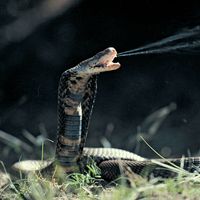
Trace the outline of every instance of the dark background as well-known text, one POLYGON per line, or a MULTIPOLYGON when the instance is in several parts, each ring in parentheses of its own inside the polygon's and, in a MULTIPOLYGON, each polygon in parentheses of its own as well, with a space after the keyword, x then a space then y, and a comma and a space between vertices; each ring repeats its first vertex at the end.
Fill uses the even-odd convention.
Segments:
MULTIPOLYGON (((123 1, 103 0, 99 1, 89 0, 76 1, 76 4, 69 1, 69 5, 61 9, 53 16, 44 18, 46 9, 41 10, 42 1, 28 0, 1 0, 0 7, 0 129, 25 141, 23 133, 25 130, 36 136, 48 132, 48 138, 55 140, 56 136, 56 114, 58 81, 61 73, 65 70, 76 65, 81 61, 110 46, 115 47, 118 52, 126 51, 163 38, 173 34, 186 27, 192 27, 199 24, 199 15, 200 5, 194 1, 189 3, 164 1, 156 2, 148 0, 134 1, 123 1)), ((116 59, 122 64, 121 69, 110 73, 101 74, 98 81, 98 93, 90 128, 87 146, 102 146, 102 138, 106 138, 111 143, 112 147, 124 148, 133 151, 136 147, 134 136, 138 127, 148 115, 162 107, 168 105, 172 102, 177 103, 177 109, 168 116, 158 131, 149 142, 156 150, 169 156, 180 156, 189 152, 193 155, 198 154, 200 135, 200 78, 200 60, 199 55, 183 55, 163 54, 161 55, 149 55, 133 57, 125 57, 116 59)), ((155 157, 154 153, 142 142, 138 151, 140 155, 148 157, 155 157)), ((2 157, 4 162, 9 162, 8 154, 11 162, 19 160, 19 154, 12 150, 2 157)), ((3 151, 6 145, 1 142, 0 147, 3 151)), ((68 2, 64 0, 58 0, 57 5, 59 9, 59 2, 68 2)))

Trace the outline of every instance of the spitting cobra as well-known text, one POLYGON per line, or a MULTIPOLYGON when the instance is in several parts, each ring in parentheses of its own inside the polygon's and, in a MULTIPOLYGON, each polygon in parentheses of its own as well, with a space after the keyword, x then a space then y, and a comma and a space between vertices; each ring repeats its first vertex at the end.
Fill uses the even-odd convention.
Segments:
POLYGON ((200 158, 196 157, 190 157, 183 159, 148 159, 141 157, 138 155, 124 150, 111 148, 89 148, 85 147, 90 119, 94 105, 97 88, 97 76, 101 73, 119 69, 121 64, 113 62, 114 58, 117 56, 117 52, 114 48, 110 47, 98 53, 94 56, 80 63, 74 67, 65 71, 61 76, 58 89, 58 115, 57 138, 57 142, 55 154, 55 159, 50 161, 30 160, 18 162, 13 165, 14 169, 26 172, 35 171, 49 171, 51 169, 59 166, 65 173, 83 172, 88 162, 89 158, 92 158, 101 171, 101 177, 107 181, 111 181, 115 179, 128 169, 137 174, 142 174, 144 171, 155 177, 159 176, 165 178, 176 176, 176 172, 164 166, 165 164, 169 164, 176 168, 181 165, 183 169, 184 169, 192 173, 200 163, 200 158))

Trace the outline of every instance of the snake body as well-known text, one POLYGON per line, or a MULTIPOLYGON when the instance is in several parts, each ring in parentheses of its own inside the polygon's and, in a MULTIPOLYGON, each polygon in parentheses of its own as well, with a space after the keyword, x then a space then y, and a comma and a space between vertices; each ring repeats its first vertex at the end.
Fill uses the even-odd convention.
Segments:
MULTIPOLYGON (((141 157, 133 153, 123 150, 111 148, 90 148, 84 147, 86 140, 88 131, 89 123, 93 108, 97 89, 97 77, 99 73, 118 69, 121 65, 118 63, 112 63, 113 59, 118 55, 115 49, 110 47, 100 52, 91 58, 80 63, 76 66, 66 71, 61 75, 58 91, 58 116, 57 139, 56 151, 55 156, 55 160, 51 161, 22 161, 14 164, 14 168, 23 171, 47 170, 56 165, 62 168, 66 173, 79 172, 84 170, 89 158, 92 157, 101 171, 102 178, 109 181, 116 179, 121 174, 123 170, 129 169, 133 172, 139 174, 145 171, 155 176, 168 177, 173 177, 176 173, 169 170, 169 169, 161 167, 157 162, 155 165, 155 161, 165 164, 170 162, 179 167, 182 159, 172 159, 166 160, 162 159, 152 160, 141 157)), ((187 158, 183 160, 183 168, 189 171, 194 171, 194 166, 198 166, 200 163, 200 158, 196 157, 197 158, 187 158)))

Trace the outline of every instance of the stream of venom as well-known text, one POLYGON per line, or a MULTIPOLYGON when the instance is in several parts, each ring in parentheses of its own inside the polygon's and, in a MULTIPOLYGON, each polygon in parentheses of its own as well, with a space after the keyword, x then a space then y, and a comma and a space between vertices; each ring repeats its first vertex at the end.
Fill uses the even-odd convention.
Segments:
POLYGON ((199 53, 200 41, 199 36, 200 38, 200 26, 196 26, 196 27, 182 31, 174 35, 165 38, 155 42, 145 45, 141 47, 137 48, 127 51, 122 52, 117 54, 117 57, 134 56, 138 55, 151 54, 171 53, 183 53, 192 54, 199 53))

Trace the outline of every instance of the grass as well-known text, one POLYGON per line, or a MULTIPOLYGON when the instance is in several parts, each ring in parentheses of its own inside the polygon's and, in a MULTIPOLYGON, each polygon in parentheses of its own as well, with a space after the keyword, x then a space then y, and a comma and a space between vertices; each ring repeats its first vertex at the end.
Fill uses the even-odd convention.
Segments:
POLYGON ((130 174, 125 178, 120 178, 112 183, 106 183, 101 181, 99 168, 93 163, 88 166, 88 173, 83 174, 77 173, 62 177, 61 180, 53 178, 45 178, 37 174, 33 173, 20 178, 10 179, 8 183, 4 187, 0 189, 0 199, 28 199, 39 200, 46 199, 50 200, 57 199, 77 199, 92 200, 90 199, 106 200, 113 199, 117 200, 126 199, 128 200, 141 199, 199 199, 200 193, 199 186, 200 188, 200 175, 196 173, 189 173, 183 175, 181 168, 176 178, 163 180, 156 178, 154 178, 148 181, 144 178, 130 174))
MULTIPOLYGON (((0 174, 0 183, 4 179, 8 181, 2 186, 0 185, 0 199, 22 199, 41 200, 45 199, 52 200, 78 199, 89 200, 95 199, 100 200, 108 200, 112 199, 119 200, 132 200, 136 199, 138 200, 157 199, 161 200, 167 199, 178 200, 187 199, 196 200, 200 199, 200 175, 198 171, 194 173, 190 173, 182 169, 182 167, 175 166, 171 163, 164 164, 157 162, 156 164, 163 166, 177 173, 177 177, 165 180, 158 178, 153 178, 149 180, 133 173, 127 169, 126 177, 121 177, 111 183, 108 183, 102 180, 100 174, 100 170, 92 160, 87 167, 87 173, 82 174, 78 173, 74 173, 70 175, 66 175, 60 174, 56 179, 54 176, 46 178, 41 176, 40 174, 33 173, 28 175, 24 175, 20 172, 18 176, 10 176, 7 174, 7 170, 2 161, 1 162, 2 170, 5 174, 0 174)), ((17 138, 13 137, 11 139, 7 133, 3 132, 3 138, 6 144, 11 147, 17 152, 26 151, 30 156, 30 152, 34 152, 36 156, 40 156, 42 160, 46 159, 45 146, 50 149, 43 136, 39 136, 36 138, 26 131, 25 136, 33 145, 28 145, 17 138), (42 149, 42 152, 35 152, 35 149, 42 149)), ((165 159, 148 144, 146 140, 151 140, 153 135, 155 134, 163 121, 174 108, 174 107, 170 105, 159 110, 147 117, 141 127, 140 133, 141 137, 136 136, 139 142, 143 141, 156 154, 162 158, 165 159)))
MULTIPOLYGON (((200 193, 199 186, 200 188, 200 175, 197 171, 193 173, 188 172, 180 167, 174 165, 170 162, 166 164, 156 162, 156 164, 163 166, 177 173, 177 177, 172 179, 151 178, 150 180, 135 174, 131 171, 127 169, 126 177, 120 177, 115 181, 108 183, 101 179, 100 170, 92 159, 87 166, 87 172, 83 173, 75 173, 68 175, 63 175, 63 173, 58 174, 56 178, 53 174, 51 177, 46 178, 37 173, 32 173, 27 175, 23 175, 20 173, 18 178, 8 178, 7 184, 0 188, 0 199, 17 199, 21 200, 25 199, 38 200, 49 199, 47 200, 66 199, 78 199, 89 200, 93 199, 102 200, 107 200, 112 199, 118 200, 151 199, 181 199, 199 199, 200 193)), ((158 155, 162 156, 157 152, 143 139, 146 144, 158 155)), ((3 163, 1 162, 6 175, 6 169, 3 163)))

